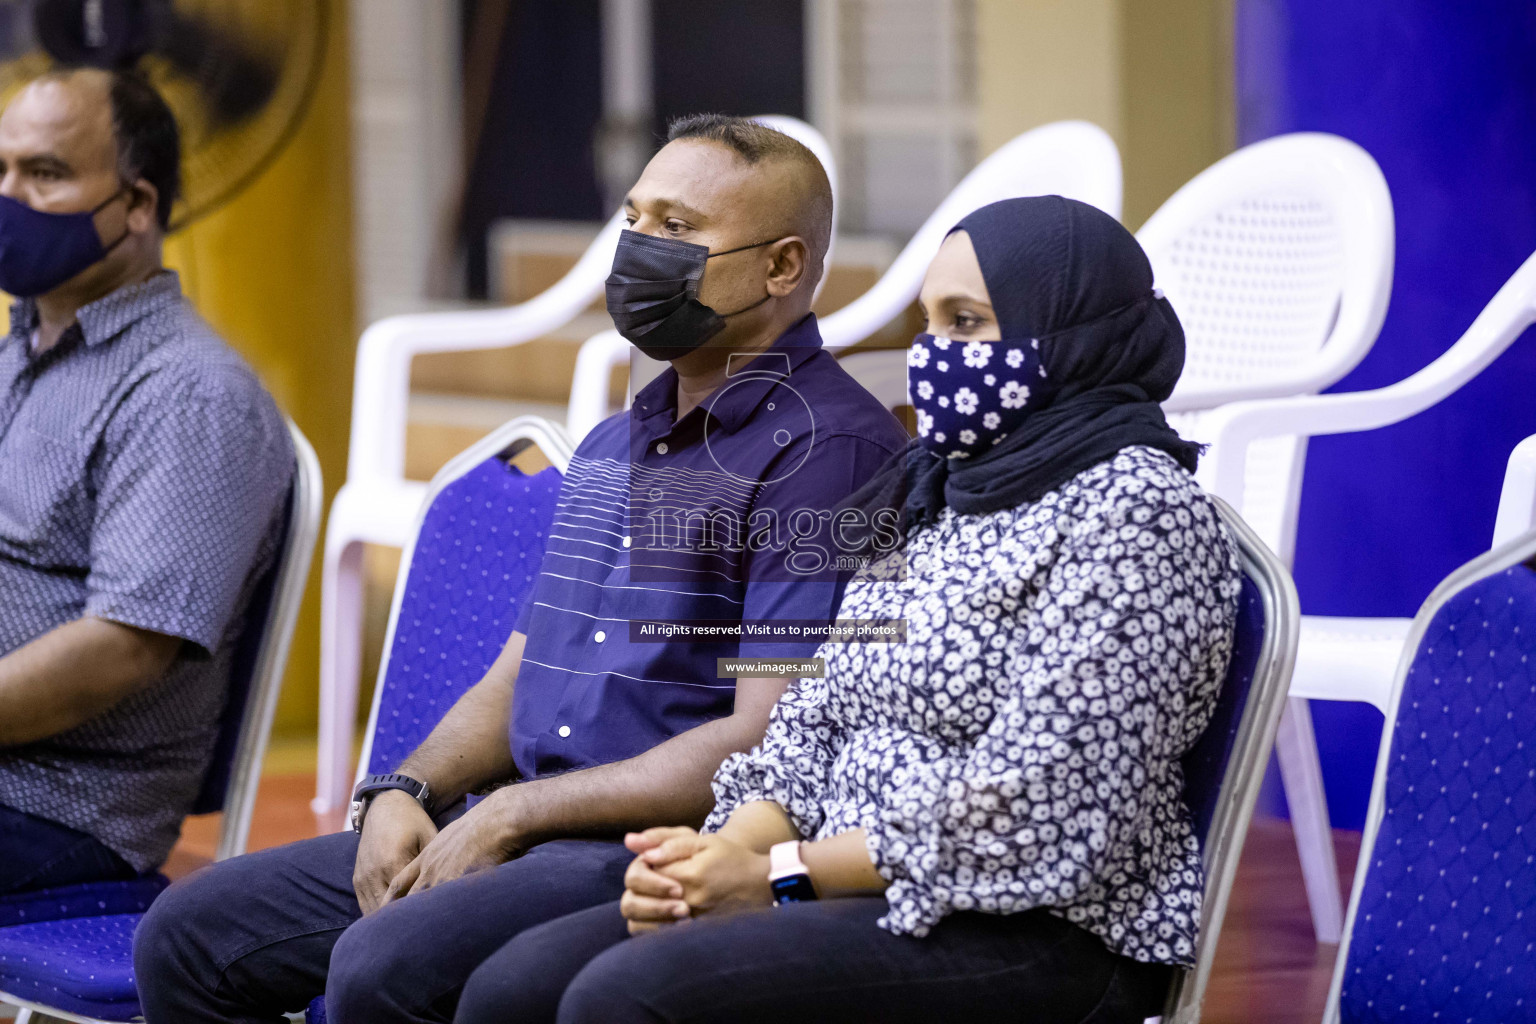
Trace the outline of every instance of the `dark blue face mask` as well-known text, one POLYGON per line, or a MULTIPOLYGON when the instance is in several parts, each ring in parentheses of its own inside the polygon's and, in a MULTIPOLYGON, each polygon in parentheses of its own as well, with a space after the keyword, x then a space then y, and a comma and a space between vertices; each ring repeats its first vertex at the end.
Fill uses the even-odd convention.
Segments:
POLYGON ((126 185, 91 210, 69 213, 42 212, 9 197, 0 196, 0 290, 20 298, 34 297, 51 291, 104 258, 129 235, 128 229, 110 245, 103 245, 94 223, 94 215, 128 191, 126 185))

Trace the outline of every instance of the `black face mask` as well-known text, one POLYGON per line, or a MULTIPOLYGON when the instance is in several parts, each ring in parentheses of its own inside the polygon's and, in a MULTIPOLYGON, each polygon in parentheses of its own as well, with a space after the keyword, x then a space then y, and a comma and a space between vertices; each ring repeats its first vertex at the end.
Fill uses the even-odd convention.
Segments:
POLYGON ((624 230, 617 245, 611 273, 605 283, 607 308, 618 332, 649 357, 666 361, 684 356, 705 344, 725 327, 725 319, 753 309, 767 301, 769 295, 740 310, 721 315, 697 299, 707 259, 772 244, 777 238, 711 254, 706 246, 624 230))

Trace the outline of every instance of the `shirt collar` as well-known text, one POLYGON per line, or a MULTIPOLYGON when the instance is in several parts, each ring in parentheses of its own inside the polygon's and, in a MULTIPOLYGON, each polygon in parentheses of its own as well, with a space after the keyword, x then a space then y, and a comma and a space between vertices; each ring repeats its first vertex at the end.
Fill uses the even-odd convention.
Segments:
MULTIPOLYGON (((702 401, 700 409, 718 423, 718 428, 728 434, 738 430, 775 389, 786 386, 794 371, 823 348, 815 314, 808 314, 783 334, 766 350, 742 365, 730 365, 726 384, 702 401)), ((659 435, 669 430, 676 412, 677 372, 670 366, 635 396, 632 415, 650 431, 659 435)))
MULTIPOLYGON (((182 294, 178 275, 175 271, 162 269, 144 282, 124 286, 99 299, 80 307, 76 314, 76 320, 85 345, 93 346, 110 340, 143 318, 179 300, 182 294)), ((10 338, 25 347, 29 346, 30 335, 39 320, 35 298, 18 299, 11 307, 10 338)))

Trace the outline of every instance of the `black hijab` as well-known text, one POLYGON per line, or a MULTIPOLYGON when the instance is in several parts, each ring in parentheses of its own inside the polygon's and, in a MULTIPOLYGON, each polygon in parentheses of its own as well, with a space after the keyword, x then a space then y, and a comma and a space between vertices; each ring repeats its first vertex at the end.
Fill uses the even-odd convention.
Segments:
POLYGON ((1154 293, 1151 265, 1134 236, 1112 217, 1087 204, 1053 195, 1002 200, 972 212, 951 229, 969 234, 1004 338, 1039 338, 1042 363, 1056 390, 1051 403, 1033 414, 987 453, 967 459, 941 459, 916 441, 844 504, 868 512, 905 505, 904 524, 907 530, 933 522, 947 505, 962 514, 984 514, 1035 501, 1085 470, 1111 458, 1127 446, 1142 445, 1164 450, 1192 473, 1202 446, 1182 439, 1167 423, 1159 403, 1170 395, 1184 366, 1184 332, 1169 302, 1154 293))

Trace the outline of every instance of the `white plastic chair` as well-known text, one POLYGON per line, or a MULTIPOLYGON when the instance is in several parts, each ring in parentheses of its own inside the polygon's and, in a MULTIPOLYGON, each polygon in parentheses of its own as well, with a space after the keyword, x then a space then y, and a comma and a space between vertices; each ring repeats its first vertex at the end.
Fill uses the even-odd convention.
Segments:
MULTIPOLYGON (((1363 148, 1333 135, 1302 133, 1277 137, 1242 148, 1196 176, 1162 205, 1137 234, 1153 265, 1157 284, 1178 312, 1187 336, 1187 363, 1176 391, 1164 405, 1174 426, 1190 439, 1210 441, 1209 411, 1232 401, 1315 393, 1339 380, 1362 359, 1376 339, 1385 314, 1392 279, 1394 230, 1391 197, 1379 168, 1363 148)), ((1314 924, 1320 941, 1338 941, 1343 910, 1322 782, 1306 704, 1292 700, 1276 746, 1292 811, 1314 924)), ((1250 453, 1259 486, 1232 502, 1286 566, 1292 563, 1295 520, 1305 453, 1304 440, 1280 436, 1250 453)))
MULTIPOLYGON (((426 494, 427 484, 404 478, 411 359, 420 354, 511 347, 545 335, 574 319, 601 294, 624 217, 622 210, 609 220, 574 267, 548 290, 524 303, 498 310, 410 314, 387 318, 368 327, 359 344, 355 374, 348 474, 331 507, 323 553, 319 730, 315 814, 330 814, 345 806, 350 794, 349 781, 360 669, 363 584, 363 544, 403 547, 426 494)), ((794 118, 771 115, 757 119, 797 138, 821 158, 836 195, 836 173, 829 144, 814 128, 794 118)), ((605 408, 609 374, 580 366, 572 384, 572 409, 605 408)))
MULTIPOLYGON (((1389 387, 1354 393, 1302 396, 1232 403, 1211 412, 1202 425, 1212 447, 1200 469, 1199 478, 1207 488, 1235 505, 1249 503, 1251 493, 1274 487, 1263 478, 1268 469, 1252 452, 1275 438, 1297 438, 1369 430, 1391 425, 1431 408, 1476 377, 1536 320, 1536 258, 1533 254, 1503 286, 1454 345, 1425 368, 1389 387)), ((1409 619, 1303 616, 1300 650, 1291 689, 1293 698, 1364 700, 1384 710, 1388 707, 1395 668, 1409 631, 1409 619)), ((1527 438, 1512 454, 1495 526, 1495 543, 1501 543, 1530 527, 1536 517, 1536 441, 1527 438)), ((1294 503, 1285 522, 1287 551, 1295 544, 1294 503)), ((1305 822, 1293 814, 1293 818, 1299 833, 1305 822)), ((1310 751, 1315 771, 1315 745, 1310 751)))
MULTIPOLYGON (((1006 198, 1054 193, 1087 202, 1118 218, 1122 207, 1122 180, 1119 153, 1112 139, 1101 128, 1084 121, 1064 121, 1041 126, 1017 136, 979 163, 938 206, 869 291, 819 322, 825 348, 838 352, 871 336, 900 315, 917 296, 925 273, 944 238, 957 221, 981 206, 1006 198)), ((567 426, 578 441, 608 414, 605 389, 597 386, 630 358, 630 349, 614 331, 604 331, 587 340, 580 351, 567 426)))
POLYGON ((1090 204, 1119 219, 1122 202, 1122 177, 1119 151, 1105 130, 1083 120, 1051 123, 1023 133, 996 150, 970 171, 932 213, 877 282, 864 295, 821 320, 820 329, 826 349, 836 351, 868 338, 902 313, 918 295, 924 275, 950 229, 967 214, 989 203, 1020 196, 1058 194, 1090 204))

